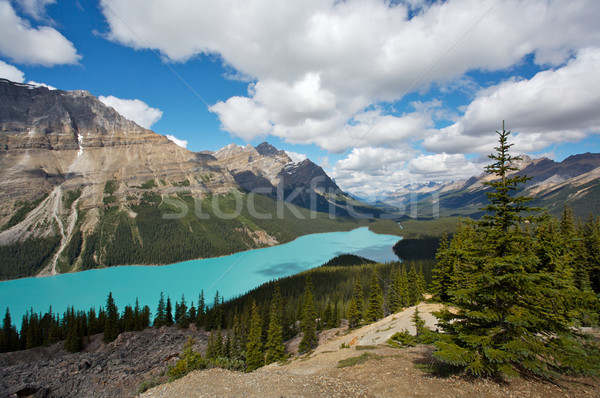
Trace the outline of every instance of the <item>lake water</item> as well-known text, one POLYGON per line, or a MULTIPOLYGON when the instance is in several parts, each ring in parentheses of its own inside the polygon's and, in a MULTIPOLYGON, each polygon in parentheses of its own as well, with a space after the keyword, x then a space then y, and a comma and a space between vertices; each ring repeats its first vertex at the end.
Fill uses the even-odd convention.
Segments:
POLYGON ((206 302, 211 305, 217 289, 226 300, 239 295, 265 282, 297 273, 321 265, 338 254, 351 253, 381 262, 398 261, 397 257, 393 254, 392 247, 400 238, 396 236, 375 234, 365 227, 346 232, 337 232, 306 235, 286 244, 242 252, 223 257, 189 261, 163 266, 122 266, 40 278, 29 278, 0 282, 0 317, 4 316, 7 306, 10 310, 13 323, 20 329, 22 317, 28 309, 45 314, 51 304, 53 312, 63 314, 67 307, 73 305, 75 309, 84 310, 105 305, 108 294, 111 290, 120 313, 128 303, 134 305, 137 296, 141 306, 146 305, 155 311, 161 292, 170 297, 174 305, 184 293, 188 307, 192 299, 196 305, 200 291, 204 289, 206 302))

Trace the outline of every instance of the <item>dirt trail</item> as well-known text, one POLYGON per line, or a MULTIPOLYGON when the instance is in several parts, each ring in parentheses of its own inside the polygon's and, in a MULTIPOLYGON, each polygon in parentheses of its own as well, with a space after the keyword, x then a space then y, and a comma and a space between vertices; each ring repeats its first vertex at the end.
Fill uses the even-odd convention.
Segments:
MULTIPOLYGON (((150 398, 183 396, 188 397, 385 397, 536 397, 544 398, 559 397, 600 397, 600 382, 589 379, 566 380, 560 385, 518 379, 505 385, 486 380, 467 380, 458 376, 440 377, 427 372, 433 362, 431 347, 420 346, 401 350, 385 346, 386 336, 404 329, 415 330, 410 319, 416 307, 412 307, 377 322, 346 334, 344 330, 328 331, 321 334, 319 347, 309 356, 295 357, 285 365, 273 364, 251 373, 232 372, 220 369, 193 372, 175 382, 159 386, 146 392, 142 397, 150 398), (342 360, 363 356, 366 362, 342 368, 338 367, 342 360)), ((440 305, 422 303, 417 307, 429 327, 435 327, 435 319, 430 313, 440 309, 440 305)))

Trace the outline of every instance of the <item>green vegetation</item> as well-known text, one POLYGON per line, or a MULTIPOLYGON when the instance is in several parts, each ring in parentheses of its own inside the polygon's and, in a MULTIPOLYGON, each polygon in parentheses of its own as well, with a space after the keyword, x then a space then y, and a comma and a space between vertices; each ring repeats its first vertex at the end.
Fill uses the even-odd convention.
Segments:
POLYGON ((74 352, 80 351, 84 347, 84 343, 94 334, 103 333, 106 341, 113 341, 121 332, 128 331, 142 330, 150 325, 150 310, 148 306, 141 308, 137 302, 134 308, 126 306, 123 313, 119 315, 111 293, 109 293, 106 310, 100 307, 97 313, 95 307, 87 311, 76 311, 71 307, 61 316, 52 312, 52 307, 44 314, 40 313, 28 312, 23 316, 20 331, 13 325, 8 308, 4 318, 3 327, 0 331, 0 352, 16 351, 54 343, 64 340, 64 347, 67 351, 74 352))
POLYGON ((157 186, 157 184, 155 180, 153 179, 149 179, 140 186, 141 189, 145 189, 146 190, 150 189, 158 187, 157 186))
POLYGON ((338 363, 338 368, 343 368, 353 366, 367 362, 369 360, 379 360, 383 358, 382 356, 376 354, 370 353, 363 353, 362 355, 341 360, 338 363))
POLYGON ((117 188, 117 181, 114 179, 106 181, 104 189, 104 193, 110 196, 113 195, 117 188))
MULTIPOLYGON (((441 327, 445 332, 435 344, 437 350, 433 356, 445 363, 462 368, 464 372, 477 376, 507 377, 520 375, 549 377, 558 374, 598 374, 600 370, 599 348, 579 330, 578 326, 597 322, 598 294, 592 287, 597 265, 594 255, 599 250, 590 247, 578 238, 571 211, 566 210, 560 225, 550 217, 537 216, 537 210, 526 205, 532 198, 514 195, 527 178, 508 174, 517 169, 512 166, 517 158, 509 155, 508 132, 504 130, 499 134, 499 146, 490 158, 494 162, 485 169, 497 179, 485 183, 492 189, 487 194, 489 203, 484 209, 486 213, 479 222, 469 222, 462 224, 452 240, 442 243, 433 285, 438 296, 447 299, 457 311, 444 310, 439 314, 441 327)), ((594 242, 598 239, 598 220, 590 221, 590 233, 594 242)))
POLYGON ((17 278, 36 274, 44 268, 52 257, 52 255, 60 243, 61 239, 58 235, 45 238, 30 238, 23 242, 19 242, 6 245, 0 245, 0 259, 2 259, 2 267, 0 267, 0 279, 4 280, 17 278))
POLYGON ((25 201, 16 203, 16 206, 20 206, 18 210, 14 213, 7 223, 0 228, 0 232, 9 229, 23 221, 29 213, 39 205, 48 195, 47 193, 39 198, 31 202, 25 201))
POLYGON ((366 265, 375 263, 375 261, 359 256, 352 254, 343 254, 335 257, 327 262, 322 266, 351 266, 360 264, 364 264, 366 265))
POLYGON ((401 222, 401 231, 400 235, 402 235, 403 239, 416 239, 432 237, 441 237, 444 233, 451 234, 456 230, 456 227, 461 218, 458 217, 445 217, 437 219, 409 219, 401 222))
POLYGON ((405 261, 412 260, 434 260, 440 244, 440 237, 431 237, 416 238, 406 238, 399 241, 393 246, 394 253, 400 258, 405 261))

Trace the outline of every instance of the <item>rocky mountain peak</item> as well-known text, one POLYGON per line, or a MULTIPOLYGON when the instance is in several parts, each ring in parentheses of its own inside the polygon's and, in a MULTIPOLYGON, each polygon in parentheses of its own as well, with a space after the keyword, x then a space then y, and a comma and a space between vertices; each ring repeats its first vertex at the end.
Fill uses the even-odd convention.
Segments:
POLYGON ((266 157, 287 156, 286 152, 282 150, 279 150, 270 144, 266 142, 264 142, 255 147, 255 148, 260 154, 266 157))

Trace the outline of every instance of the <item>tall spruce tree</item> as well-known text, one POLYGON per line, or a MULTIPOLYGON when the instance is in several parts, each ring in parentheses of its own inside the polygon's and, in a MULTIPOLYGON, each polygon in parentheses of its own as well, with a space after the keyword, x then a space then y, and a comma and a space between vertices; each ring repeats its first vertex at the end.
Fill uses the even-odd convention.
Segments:
POLYGON ((400 294, 398 290, 399 284, 399 272, 398 267, 394 266, 390 273, 390 280, 386 296, 386 305, 390 315, 399 311, 401 307, 401 299, 400 294))
POLYGON ((252 371, 257 369, 264 365, 265 361, 265 357, 262 345, 262 339, 261 320, 258 307, 253 300, 251 312, 250 329, 246 346, 246 371, 252 371))
POLYGON ((488 157, 494 161, 485 170, 496 179, 484 183, 491 188, 487 195, 489 203, 484 209, 487 213, 476 226, 476 231, 464 245, 467 250, 463 259, 460 286, 450 291, 451 299, 458 311, 443 310, 440 314, 440 325, 447 334, 446 338, 435 343, 438 350, 433 355, 446 363, 463 367, 468 374, 495 376, 526 374, 545 375, 567 370, 578 372, 598 371, 598 359, 587 354, 577 331, 573 328, 572 295, 575 290, 571 279, 564 278, 565 270, 562 266, 549 269, 540 266, 540 260, 535 252, 536 243, 532 233, 523 224, 534 219, 530 214, 535 211, 526 205, 530 198, 514 195, 520 185, 527 181, 527 177, 514 174, 516 157, 509 155, 508 132, 504 129, 498 133, 499 143, 495 153, 488 157))
POLYGON ((377 272, 373 271, 370 286, 369 298, 367 310, 364 317, 366 321, 371 323, 383 318, 383 297, 382 290, 379 284, 377 272))
POLYGON ((285 347, 283 343, 283 330, 282 319, 283 313, 282 300, 279 283, 276 283, 272 299, 269 324, 267 338, 265 363, 269 364, 274 362, 283 360, 285 356, 285 347))
POLYGON ((173 317, 172 306, 171 301, 169 295, 167 298, 165 310, 165 323, 167 326, 171 326, 174 322, 173 317))
POLYGON ((199 296, 197 313, 196 314, 196 318, 195 322, 196 328, 199 328, 205 326, 205 314, 206 308, 204 294, 203 290, 201 290, 201 292, 199 296))
POLYGON ((119 325, 119 318, 118 309, 112 296, 112 292, 109 292, 109 295, 107 299, 106 312, 106 321, 104 327, 104 335, 103 339, 106 343, 114 341, 120 332, 119 325))
POLYGON ((357 279, 355 282, 355 284, 352 296, 347 313, 347 316, 350 328, 354 328, 359 325, 363 317, 363 296, 361 282, 357 279))
POLYGON ((316 320, 316 313, 312 290, 312 285, 310 273, 306 278, 301 321, 301 329, 303 336, 299 346, 299 352, 306 352, 310 351, 318 346, 318 338, 316 333, 317 329, 316 320))
POLYGON ((159 328, 166 325, 166 304, 164 298, 164 294, 165 293, 161 292, 159 302, 157 308, 156 314, 154 319, 154 323, 153 323, 156 328, 159 328))

